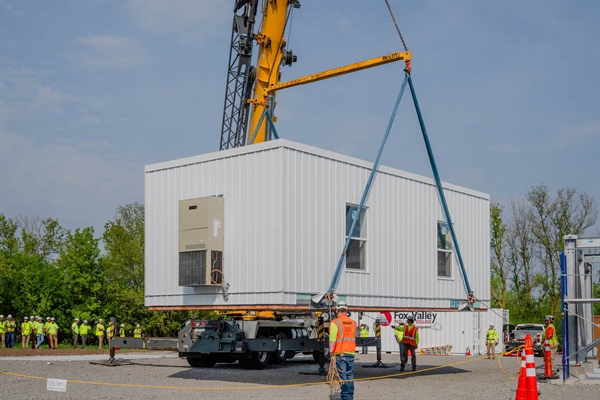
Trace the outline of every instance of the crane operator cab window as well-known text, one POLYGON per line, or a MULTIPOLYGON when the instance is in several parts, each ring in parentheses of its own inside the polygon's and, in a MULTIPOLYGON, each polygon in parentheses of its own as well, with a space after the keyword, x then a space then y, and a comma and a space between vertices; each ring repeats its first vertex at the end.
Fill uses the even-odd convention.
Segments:
POLYGON ((358 206, 354 205, 346 205, 346 234, 345 239, 348 240, 353 223, 356 218, 357 220, 352 233, 350 242, 345 255, 346 263, 346 269, 361 271, 366 271, 366 231, 367 233, 365 216, 366 212, 366 208, 362 207, 362 212, 358 213, 358 206))
POLYGON ((441 278, 452 278, 452 268, 453 248, 451 234, 447 222, 441 221, 437 221, 437 276, 441 278))

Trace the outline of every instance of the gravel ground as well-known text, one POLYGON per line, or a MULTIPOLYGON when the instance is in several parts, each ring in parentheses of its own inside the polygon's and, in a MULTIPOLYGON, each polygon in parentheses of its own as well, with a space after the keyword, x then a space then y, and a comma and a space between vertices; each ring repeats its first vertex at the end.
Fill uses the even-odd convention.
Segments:
MULTIPOLYGON (((319 365, 308 356, 297 356, 283 365, 271 365, 263 370, 244 370, 237 364, 218 364, 213 368, 191 368, 185 359, 179 359, 175 353, 161 352, 151 353, 151 359, 148 353, 117 353, 117 358, 131 363, 112 367, 82 360, 83 355, 72 355, 67 362, 64 356, 30 357, 0 357, 0 397, 4 399, 84 399, 88 398, 115 399, 173 399, 177 396, 216 400, 223 399, 287 399, 329 399, 330 391, 324 376, 316 374, 319 365), (47 391, 48 378, 67 380, 67 392, 47 391)), ((480 357, 448 356, 418 356, 418 370, 414 372, 399 372, 398 354, 382 354, 382 362, 390 368, 369 368, 376 363, 375 354, 357 354, 355 373, 355 400, 397 398, 403 395, 420 399, 514 399, 517 387, 520 359, 507 357, 491 360, 480 357)), ((564 383, 561 378, 548 383, 538 382, 541 400, 600 399, 600 385, 595 381, 587 381, 570 378, 564 383)), ((535 358, 539 368, 543 359, 535 358)))

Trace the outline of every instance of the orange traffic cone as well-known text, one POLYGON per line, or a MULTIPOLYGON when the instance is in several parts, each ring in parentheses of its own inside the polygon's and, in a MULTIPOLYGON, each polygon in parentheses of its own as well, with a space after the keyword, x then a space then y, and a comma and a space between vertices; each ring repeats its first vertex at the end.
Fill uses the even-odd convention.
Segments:
POLYGON ((515 400, 527 400, 527 392, 526 369, 526 357, 525 352, 526 351, 522 350, 521 359, 521 365, 518 383, 515 400))
POLYGON ((526 335, 525 340, 526 367, 527 393, 527 400, 538 400, 537 378, 535 370, 535 363, 534 358, 533 343, 531 335, 526 335))

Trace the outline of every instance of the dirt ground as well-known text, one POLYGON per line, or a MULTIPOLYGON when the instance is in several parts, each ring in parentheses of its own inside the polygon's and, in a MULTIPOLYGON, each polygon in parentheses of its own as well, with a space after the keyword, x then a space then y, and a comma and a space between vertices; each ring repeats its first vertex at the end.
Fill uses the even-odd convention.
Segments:
MULTIPOLYGON (((99 354, 108 353, 109 349, 106 347, 100 350, 95 346, 89 346, 84 349, 80 348, 74 349, 65 348, 51 349, 44 348, 40 349, 31 349, 13 348, 9 349, 5 348, 0 350, 0 357, 17 357, 21 356, 25 357, 29 356, 52 355, 78 355, 99 354)), ((147 350, 140 349, 132 350, 118 349, 117 354, 140 352, 147 352, 147 350)))

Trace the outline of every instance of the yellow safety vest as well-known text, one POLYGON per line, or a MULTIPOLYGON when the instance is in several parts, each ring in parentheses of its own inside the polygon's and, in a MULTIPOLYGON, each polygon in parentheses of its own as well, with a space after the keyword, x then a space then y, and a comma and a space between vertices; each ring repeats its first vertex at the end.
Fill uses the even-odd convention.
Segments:
POLYGON ((58 331, 58 327, 56 323, 52 323, 48 325, 47 332, 51 335, 56 335, 58 331))
POLYGON ((82 324, 80 327, 79 332, 82 335, 87 335, 90 328, 90 326, 86 324, 82 324))
POLYGON ((6 323, 5 328, 6 332, 14 332, 16 327, 16 324, 14 320, 7 320, 6 323))
POLYGON ((24 322, 21 324, 22 334, 25 335, 29 335, 31 332, 31 326, 29 322, 27 321, 28 322, 24 322))

